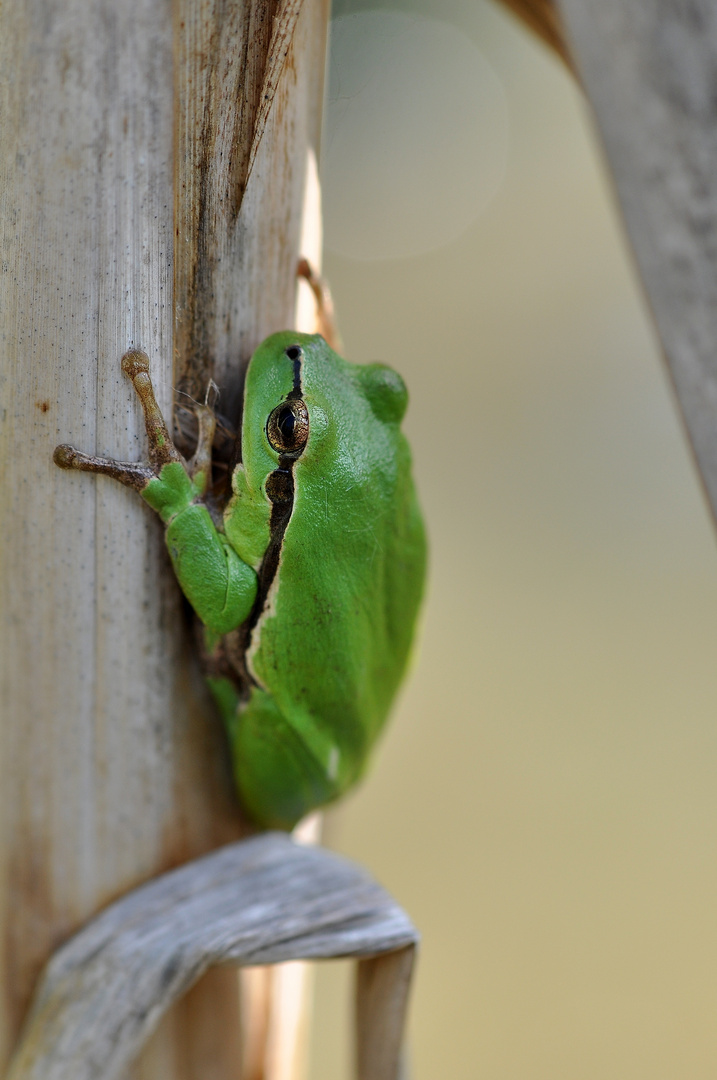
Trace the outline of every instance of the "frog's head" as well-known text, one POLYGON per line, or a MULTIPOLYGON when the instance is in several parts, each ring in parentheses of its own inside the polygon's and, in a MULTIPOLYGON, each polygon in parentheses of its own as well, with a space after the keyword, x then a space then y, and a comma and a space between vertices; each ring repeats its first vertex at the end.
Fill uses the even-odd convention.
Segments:
POLYGON ((293 472, 296 463, 300 463, 299 473, 311 469, 326 474, 342 461, 349 462, 354 473, 370 466, 370 459, 383 459, 396 440, 399 426, 407 405, 407 392, 403 379, 391 368, 382 364, 357 365, 346 361, 333 351, 321 336, 300 334, 290 331, 271 335, 254 353, 247 373, 242 430, 242 458, 249 477, 263 485, 274 470, 293 472))

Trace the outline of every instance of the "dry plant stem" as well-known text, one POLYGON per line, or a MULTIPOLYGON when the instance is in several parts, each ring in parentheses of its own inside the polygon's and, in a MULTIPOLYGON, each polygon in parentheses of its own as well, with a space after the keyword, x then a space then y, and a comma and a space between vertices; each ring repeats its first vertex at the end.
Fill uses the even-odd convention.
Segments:
POLYGON ((410 944, 385 956, 373 957, 360 961, 357 972, 356 1005, 356 1032, 357 1080, 395 1080, 400 1074, 400 1059, 406 1011, 416 953, 415 944, 410 944))
MULTIPOLYGON (((39 973, 52 952, 107 903, 140 883, 244 834, 228 769, 224 737, 200 676, 158 523, 132 492, 88 476, 63 473, 52 463, 52 450, 61 438, 93 451, 89 457, 144 458, 143 425, 117 361, 130 348, 149 354, 161 409, 170 416, 174 355, 200 399, 213 372, 228 409, 238 401, 242 364, 263 335, 292 324, 307 156, 318 143, 327 3, 305 0, 300 12, 256 2, 167 4, 164 0, 10 0, 0 11, 0 248, 7 268, 0 317, 0 457, 3 473, 0 542, 0 961, 0 1074, 6 1066, 39 973), (225 122, 244 99, 244 77, 251 67, 257 96, 263 85, 274 12, 285 31, 294 18, 293 43, 271 76, 274 98, 259 142, 252 127, 258 96, 235 124, 225 122), (255 160, 236 215, 226 203, 226 162, 245 160, 255 160)), ((134 1080, 237 1080, 236 973, 212 971, 167 1015, 131 1072, 134 1080)))
POLYGON ((711 0, 696 0, 684 5, 660 0, 562 0, 560 4, 589 101, 593 109, 629 237, 663 347, 667 363, 713 516, 717 521, 717 246, 714 239, 717 216, 717 101, 713 90, 717 82, 717 8, 711 0))
POLYGON ((329 0, 271 0, 250 4, 223 4, 217 0, 201 7, 190 0, 178 0, 176 7, 176 143, 174 288, 176 309, 176 385, 199 400, 210 376, 222 388, 221 411, 236 425, 240 405, 243 368, 258 343, 270 333, 293 324, 296 290, 295 267, 299 254, 307 254, 300 242, 303 215, 307 148, 318 155, 329 0))
POLYGON ((185 992, 210 964, 266 964, 302 958, 366 957, 358 967, 358 1080, 396 1080, 416 933, 407 917, 383 889, 352 863, 324 850, 296 845, 283 833, 268 833, 222 849, 139 888, 106 909, 54 955, 44 975, 8 1080, 116 1080, 171 1002, 185 992))

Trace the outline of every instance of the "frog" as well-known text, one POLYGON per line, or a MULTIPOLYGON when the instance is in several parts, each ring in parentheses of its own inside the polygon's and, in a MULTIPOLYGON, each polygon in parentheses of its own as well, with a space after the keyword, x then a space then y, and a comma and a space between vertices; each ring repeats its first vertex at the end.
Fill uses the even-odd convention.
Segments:
POLYGON ((226 496, 219 505, 212 491, 212 450, 217 418, 209 398, 195 406, 198 432, 194 454, 187 460, 177 447, 155 398, 147 353, 133 348, 122 357, 121 368, 133 385, 142 407, 149 450, 147 461, 130 462, 92 456, 64 443, 54 450, 54 461, 60 468, 104 474, 136 490, 164 523, 166 545, 177 580, 198 619, 200 650, 208 684, 226 729, 236 787, 246 814, 258 827, 290 830, 311 811, 335 801, 361 779, 410 662, 424 590, 427 556, 426 534, 413 477, 411 451, 401 427, 408 399, 402 376, 384 363, 357 364, 344 359, 320 336, 284 330, 267 338, 253 353, 245 375, 241 421, 226 496))

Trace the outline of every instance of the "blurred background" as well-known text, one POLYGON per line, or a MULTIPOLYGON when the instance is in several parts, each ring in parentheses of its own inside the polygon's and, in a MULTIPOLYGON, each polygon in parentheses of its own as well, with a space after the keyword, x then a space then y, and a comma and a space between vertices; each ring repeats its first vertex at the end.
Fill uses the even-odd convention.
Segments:
MULTIPOLYGON (((717 548, 586 107, 569 73, 506 12, 488 0, 394 0, 389 4, 335 0, 322 171, 325 207, 325 271, 334 292, 347 356, 356 361, 385 360, 404 374, 412 396, 407 425, 432 546, 430 587, 416 667, 363 787, 326 818, 326 842, 366 865, 411 913, 423 936, 410 1020, 410 1054, 414 1080, 661 1080, 714 1078, 717 1066, 717 548)), ((348 1074, 351 974, 347 964, 318 968, 310 1080, 335 1080, 348 1074)))

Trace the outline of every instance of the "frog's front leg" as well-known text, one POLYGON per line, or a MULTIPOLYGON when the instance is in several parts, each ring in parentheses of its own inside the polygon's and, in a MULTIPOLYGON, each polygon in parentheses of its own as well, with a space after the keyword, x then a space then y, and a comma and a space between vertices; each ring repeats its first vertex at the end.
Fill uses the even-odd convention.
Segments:
POLYGON ((142 405, 149 444, 149 464, 141 462, 125 462, 88 455, 66 444, 57 445, 53 455, 54 463, 64 469, 103 473, 126 485, 143 492, 150 480, 159 474, 163 465, 175 461, 184 465, 184 460, 174 445, 161 412, 155 398, 149 372, 149 359, 145 353, 139 350, 131 350, 122 357, 121 366, 124 373, 131 379, 142 405))
POLYGON ((196 453, 188 464, 175 447, 155 398, 149 372, 149 358, 142 352, 133 349, 122 358, 122 369, 132 382, 141 402, 149 444, 149 463, 124 462, 87 455, 68 445, 57 446, 53 461, 62 468, 106 474, 126 485, 135 488, 166 523, 166 542, 177 578, 182 589, 202 622, 216 635, 223 635, 239 626, 249 615, 256 595, 257 581, 255 571, 239 558, 220 529, 214 523, 203 500, 209 487, 214 416, 208 404, 198 407, 199 437, 196 453))

